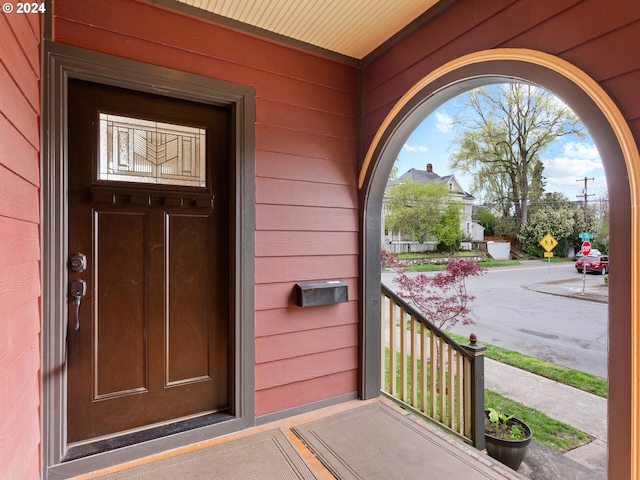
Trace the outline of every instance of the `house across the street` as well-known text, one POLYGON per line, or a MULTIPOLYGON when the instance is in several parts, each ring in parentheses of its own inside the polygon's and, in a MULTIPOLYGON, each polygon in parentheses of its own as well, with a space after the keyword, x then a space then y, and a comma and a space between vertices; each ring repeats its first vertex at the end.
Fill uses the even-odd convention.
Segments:
MULTIPOLYGON (((484 241, 484 227, 473 220, 474 203, 475 197, 465 191, 456 177, 452 174, 441 176, 433 172, 432 164, 428 163, 425 170, 412 168, 397 178, 389 181, 386 186, 385 193, 391 188, 407 180, 419 182, 424 184, 439 183, 447 187, 452 202, 457 202, 461 205, 460 214, 460 229, 462 241, 461 248, 470 247, 473 241, 484 241)), ((387 213, 387 199, 386 194, 383 203, 382 230, 384 234, 384 245, 395 253, 406 251, 428 251, 436 249, 437 241, 427 241, 422 244, 411 240, 402 232, 392 232, 385 228, 384 224, 387 213)))

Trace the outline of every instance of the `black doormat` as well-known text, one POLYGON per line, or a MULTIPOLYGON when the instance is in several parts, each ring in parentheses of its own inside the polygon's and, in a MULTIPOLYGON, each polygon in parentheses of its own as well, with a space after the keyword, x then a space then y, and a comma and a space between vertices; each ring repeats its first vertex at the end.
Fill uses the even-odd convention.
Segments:
POLYGON ((295 427, 294 431, 308 447, 337 478, 343 480, 360 479, 364 480, 417 479, 462 479, 467 480, 504 478, 486 465, 456 447, 449 444, 431 431, 382 402, 376 402, 355 409, 295 427))
POLYGON ((316 476, 284 434, 278 428, 266 432, 181 454, 98 477, 102 480, 206 480, 210 479, 231 480, 264 480, 268 479, 297 480, 317 479, 316 476))

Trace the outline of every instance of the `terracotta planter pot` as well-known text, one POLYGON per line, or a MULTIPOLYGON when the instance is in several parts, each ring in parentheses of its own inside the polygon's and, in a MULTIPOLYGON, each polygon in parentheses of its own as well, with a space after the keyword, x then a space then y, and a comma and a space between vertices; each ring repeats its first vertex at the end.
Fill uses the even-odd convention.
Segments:
MULTIPOLYGON (((530 428, 523 422, 515 417, 507 421, 507 425, 520 425, 523 430, 526 434, 525 438, 517 440, 500 439, 485 432, 485 444, 487 452, 490 456, 513 469, 517 470, 525 457, 527 449, 531 441, 532 433, 530 428)), ((485 412, 488 419, 488 411, 485 412)))

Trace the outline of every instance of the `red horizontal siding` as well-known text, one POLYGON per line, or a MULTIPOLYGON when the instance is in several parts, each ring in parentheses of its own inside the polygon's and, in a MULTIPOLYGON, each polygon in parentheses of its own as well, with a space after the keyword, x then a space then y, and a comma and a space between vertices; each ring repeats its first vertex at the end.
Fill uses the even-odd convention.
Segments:
POLYGON ((40 69, 40 15, 9 14, 0 16, 0 42, 2 49, 0 64, 0 410, 0 478, 13 479, 38 478, 42 476, 40 470, 40 311, 39 180, 39 125, 40 103, 39 87, 40 69))
MULTIPOLYGON (((295 306, 295 283, 299 280, 283 283, 266 283, 256 285, 256 311, 275 309, 283 309, 295 306)), ((358 282, 357 278, 349 278, 341 277, 340 279, 345 280, 348 285, 348 292, 350 301, 358 301, 358 282)), ((355 320, 358 317, 352 317, 345 315, 343 322, 347 323, 355 320)))
POLYGON ((351 300, 352 291, 350 284, 349 289, 350 302, 348 302, 321 308, 303 308, 299 307, 274 309, 256 312, 255 332, 256 338, 284 334, 301 331, 345 325, 346 319, 356 325, 357 317, 358 303, 351 300))
POLYGON ((256 164, 257 176, 294 180, 355 186, 357 166, 352 163, 345 163, 340 161, 311 158, 304 156, 285 154, 277 152, 269 152, 261 151, 257 153, 256 164))
POLYGON ((261 178, 256 180, 256 199, 257 203, 301 206, 349 208, 354 208, 357 204, 357 190, 353 187, 338 185, 313 183, 279 179, 261 178))
MULTIPOLYGON (((357 324, 349 324, 317 329, 259 338, 256 339, 256 364, 260 364, 310 355, 327 351, 332 351, 357 346, 358 340, 357 324)), ((332 308, 326 306, 322 308, 325 315, 330 316, 332 308)))
POLYGON ((39 304, 35 299, 27 304, 9 314, 0 313, 3 331, 0 338, 0 410, 4 413, 0 419, 0 448, 0 457, 4 451, 7 455, 0 464, 0 478, 38 478, 39 415, 38 376, 33 373, 39 371, 39 343, 33 340, 39 337, 39 304), (15 474, 23 471, 24 476, 15 474), (29 475, 35 471, 36 475, 29 475))
MULTIPOLYGON (((23 77, 12 78, 11 74, 1 62, 0 65, 0 91, 3 93, 0 96, 0 109, 14 126, 32 145, 39 146, 39 130, 37 121, 33 121, 37 116, 39 98, 26 98, 16 82, 21 82, 20 78, 29 78, 28 74, 23 77)), ((25 75, 24 71, 19 73, 25 75)))
POLYGON ((23 136, 4 116, 0 115, 0 158, 2 158, 2 164, 10 171, 34 185, 39 185, 39 164, 38 149, 23 136))
POLYGON ((335 373, 327 376, 273 388, 256 392, 256 415, 259 416, 278 411, 307 404, 321 400, 355 392, 354 387, 357 383, 357 370, 335 373))
POLYGON ((284 231, 288 230, 311 231, 358 231, 358 211, 355 207, 351 209, 335 208, 327 208, 312 206, 299 206, 263 204, 257 204, 256 209, 256 230, 273 230, 284 231))
POLYGON ((603 82, 607 90, 616 92, 620 107, 625 116, 631 120, 634 120, 640 118, 640 97, 635 90, 626 88, 629 85, 633 84, 637 85, 640 84, 640 70, 603 82))
MULTIPOLYGON (((11 75, 14 79, 17 87, 21 90, 24 96, 32 103, 32 107, 37 111, 39 95, 38 83, 31 81, 21 81, 21 79, 39 78, 38 60, 37 49, 30 48, 26 44, 26 51, 36 53, 35 58, 30 59, 24 56, 24 49, 12 48, 3 48, 2 57, 2 62, 6 65, 11 65, 11 75)), ((0 45, 6 46, 19 43, 19 39, 25 38, 20 36, 23 30, 32 28, 27 19, 28 15, 8 15, 4 14, 0 16, 0 45)), ((31 30, 31 35, 30 39, 24 39, 27 43, 31 40, 36 41, 35 36, 31 30)))
POLYGON ((311 109, 291 104, 289 99, 288 103, 261 98, 256 98, 256 123, 280 127, 288 130, 306 132, 313 132, 318 135, 327 136, 352 140, 357 137, 358 132, 357 111, 352 112, 352 116, 344 116, 323 110, 311 109))
POLYGON ((356 139, 328 138, 311 131, 294 133, 288 130, 274 126, 262 124, 256 124, 256 147, 258 151, 264 151, 298 155, 321 159, 356 163, 358 143, 356 139))
POLYGON ((37 223, 39 219, 39 196, 37 187, 30 183, 18 177, 13 173, 0 165, 0 215, 32 222, 37 223))
MULTIPOLYGON (((2 43, 3 47, 3 61, 7 51, 18 46, 24 58, 31 66, 31 72, 26 77, 13 77, 27 89, 32 90, 34 85, 26 86, 27 83, 36 84, 33 80, 40 78, 40 53, 39 49, 40 37, 40 26, 41 15, 13 14, 2 14, 15 40, 8 39, 8 32, 2 35, 9 43, 2 43)), ((3 63, 10 66, 12 73, 14 68, 18 71, 22 71, 23 60, 19 60, 15 57, 3 63)), ((39 109, 39 102, 35 101, 34 108, 39 109)), ((5 26, 1 24, 0 29, 5 30, 5 26)))
POLYGON ((0 268, 13 265, 21 265, 40 258, 39 228, 37 224, 30 223, 4 217, 0 217, 0 268))
MULTIPOLYGON (((626 46, 638 41, 640 37, 640 22, 636 22, 623 28, 614 31, 602 37, 583 44, 564 53, 563 57, 570 62, 582 67, 590 76, 599 80, 605 80, 636 71, 640 68, 640 55, 631 55, 627 48, 611 48, 611 45, 626 46), (584 62, 589 58, 598 58, 599 62, 584 62)), ((640 17, 640 10, 637 15, 640 17)))
MULTIPOLYGON (((505 46, 513 44, 527 44, 531 45, 543 41, 554 49, 549 53, 561 54, 577 46, 590 42, 599 37, 626 25, 638 17, 640 6, 637 2, 619 1, 614 4, 595 0, 588 0, 577 2, 542 23, 536 24, 534 28, 521 28, 522 33, 507 42, 505 46)), ((542 2, 534 3, 524 3, 526 9, 550 7, 542 2)))
POLYGON ((257 231, 256 236, 256 255, 260 257, 289 256, 296 256, 341 255, 358 254, 358 232, 339 232, 327 231, 323 232, 303 231, 257 231))
POLYGON ((358 256, 313 256, 309 257, 261 258, 256 258, 256 283, 276 283, 334 279, 352 278, 358 276, 358 256))
POLYGON ((263 364, 256 365, 256 391, 261 390, 331 375, 335 373, 357 369, 357 346, 334 351, 330 351, 263 364))
POLYGON ((40 296, 40 284, 39 265, 36 261, 24 264, 5 267, 0 268, 0 318, 4 318, 20 308, 31 300, 40 296))

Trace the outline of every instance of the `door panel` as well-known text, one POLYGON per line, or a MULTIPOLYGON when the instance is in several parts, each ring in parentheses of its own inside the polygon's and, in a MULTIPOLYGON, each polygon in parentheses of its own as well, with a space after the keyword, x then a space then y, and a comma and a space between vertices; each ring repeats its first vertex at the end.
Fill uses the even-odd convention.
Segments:
POLYGON ((230 409, 230 338, 229 219, 230 197, 229 142, 230 110, 74 80, 69 86, 69 256, 82 251, 87 257, 86 271, 68 273, 70 281, 83 279, 88 286, 78 308, 79 331, 74 331, 75 304, 70 296, 67 369, 68 385, 68 439, 70 444, 186 417, 230 409), (116 152, 112 163, 117 164, 117 176, 98 175, 100 155, 107 148, 116 152), (141 129, 120 127, 121 119, 140 118, 141 129), (104 111, 110 115, 109 135, 99 136, 104 111), (175 136, 172 124, 189 133, 175 136), (206 164, 206 181, 201 180, 204 169, 206 164), (207 137, 202 145, 194 137, 202 138, 207 137), (128 169, 137 169, 128 177, 128 169), (153 174, 161 178, 155 184, 153 174), (204 148, 204 153, 190 154, 204 148))
MULTIPOLYGON (((93 256, 94 274, 93 290, 101 293, 94 300, 96 315, 92 320, 96 335, 92 355, 95 360, 93 375, 96 379, 93 400, 148 391, 146 358, 148 352, 145 336, 147 326, 145 281, 147 277, 148 267, 145 256, 145 246, 149 240, 147 235, 148 215, 143 213, 121 213, 94 211, 95 250, 97 254, 93 256), (127 321, 121 321, 124 315, 127 321)), ((85 334, 85 322, 81 322, 81 332, 85 334)))
POLYGON ((207 294, 211 289, 208 270, 211 240, 210 236, 211 228, 208 217, 191 215, 168 215, 166 219, 168 224, 168 250, 167 261, 168 265, 167 280, 169 291, 168 299, 169 303, 167 351, 167 384, 172 385, 208 379, 211 375, 209 359, 211 355, 210 326, 208 319, 211 306, 211 296, 207 294))

